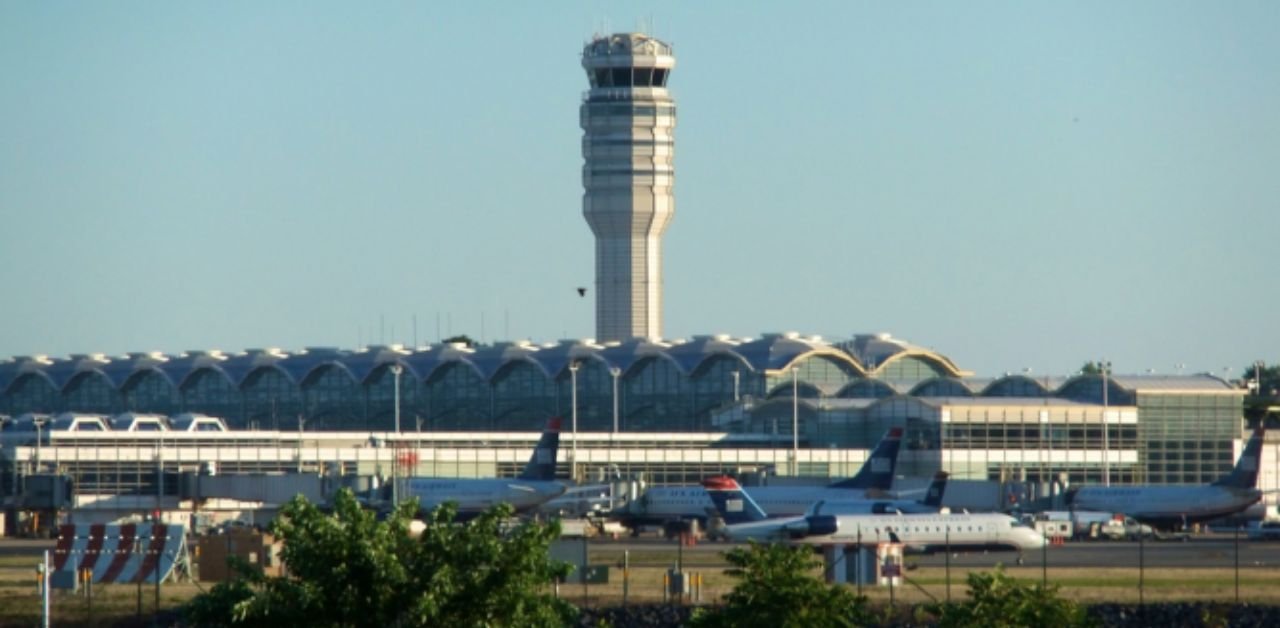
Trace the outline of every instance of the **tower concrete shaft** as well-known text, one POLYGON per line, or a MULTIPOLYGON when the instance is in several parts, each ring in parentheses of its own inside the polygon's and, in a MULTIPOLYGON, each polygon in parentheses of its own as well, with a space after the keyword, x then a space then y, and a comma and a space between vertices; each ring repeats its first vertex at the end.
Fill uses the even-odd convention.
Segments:
POLYGON ((661 238, 675 212, 673 159, 676 110, 665 84, 676 61, 668 44, 642 34, 628 33, 596 38, 585 46, 582 59, 590 84, 580 109, 580 122, 584 132, 583 213, 596 239, 596 338, 601 341, 626 340, 635 337, 659 338, 662 334, 662 269, 661 238))

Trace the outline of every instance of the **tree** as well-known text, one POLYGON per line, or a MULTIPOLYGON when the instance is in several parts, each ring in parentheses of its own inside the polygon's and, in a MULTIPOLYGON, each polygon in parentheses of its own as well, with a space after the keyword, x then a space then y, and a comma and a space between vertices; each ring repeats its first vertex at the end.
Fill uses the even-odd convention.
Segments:
POLYGON ((475 341, 466 334, 461 334, 446 338, 441 342, 445 344, 456 343, 461 343, 469 348, 475 346, 475 341))
POLYGON ((1088 361, 1080 368, 1080 374, 1085 375, 1098 375, 1102 374, 1102 365, 1097 362, 1092 361, 1088 361))
POLYGON ((968 575, 969 598, 961 603, 931 605, 931 611, 939 616, 939 628, 1009 628, 1022 627, 1037 628, 1045 626, 1064 627, 1090 626, 1094 624, 1086 615, 1083 608, 1071 601, 1058 597, 1058 586, 1029 585, 1018 581, 1005 573, 1002 566, 998 566, 992 573, 972 572, 968 575))
POLYGON ((1273 397, 1280 393, 1280 364, 1267 365, 1263 363, 1260 368, 1254 363, 1248 365, 1241 370, 1243 380, 1252 385, 1253 394, 1260 396, 1269 396, 1273 397))
POLYGON ((236 579, 219 585, 190 602, 187 618, 199 626, 345 626, 561 626, 575 619, 576 609, 546 592, 547 585, 567 574, 569 566, 549 560, 548 547, 559 534, 558 525, 527 522, 507 526, 512 510, 508 504, 496 506, 465 525, 453 523, 457 508, 448 503, 434 511, 420 536, 411 535, 409 525, 418 507, 416 500, 404 503, 383 522, 361 507, 348 489, 336 494, 332 514, 326 514, 299 495, 288 503, 270 529, 283 543, 282 557, 289 575, 269 578, 244 569, 236 579))
POLYGON ((726 558, 734 567, 724 573, 742 579, 728 596, 724 605, 714 610, 701 609, 693 618, 692 625, 698 628, 761 626, 793 628, 817 628, 858 626, 872 623, 872 616, 866 608, 866 599, 855 594, 846 587, 827 585, 813 576, 812 571, 820 564, 812 555, 809 547, 793 547, 782 544, 760 544, 752 542, 748 548, 736 548, 726 553, 726 558))

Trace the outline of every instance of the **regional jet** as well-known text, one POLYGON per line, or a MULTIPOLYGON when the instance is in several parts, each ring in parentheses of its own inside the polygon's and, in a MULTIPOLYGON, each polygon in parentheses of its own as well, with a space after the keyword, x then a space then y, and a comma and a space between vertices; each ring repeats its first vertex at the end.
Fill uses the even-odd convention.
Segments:
MULTIPOLYGON (((763 503, 770 512, 777 511, 778 516, 803 514, 815 502, 826 499, 863 499, 875 495, 884 495, 891 488, 902 436, 902 428, 891 428, 879 443, 854 477, 823 487, 757 487, 750 489, 752 496, 763 503)), ((700 486, 650 487, 642 495, 610 514, 632 530, 644 525, 663 524, 674 521, 694 521, 705 522, 714 505, 709 498, 705 489, 700 486)))
POLYGON ((402 484, 405 498, 418 498, 420 509, 429 511, 446 502, 456 502, 460 516, 474 515, 498 503, 510 503, 519 513, 530 510, 566 491, 567 485, 555 480, 555 473, 561 418, 550 419, 528 462, 519 476, 513 479, 495 478, 472 479, 468 478, 431 478, 421 477, 404 479, 402 484))
POLYGON ((708 479, 704 484, 719 513, 726 521, 739 519, 742 514, 749 521, 724 526, 718 533, 732 541, 788 542, 815 545, 854 545, 867 546, 890 542, 903 544, 905 550, 914 553, 928 553, 938 551, 1018 551, 1020 564, 1022 552, 1043 547, 1046 541, 1042 534, 1009 516, 1001 514, 873 514, 815 515, 769 519, 765 512, 731 477, 708 479))
POLYGON ((1189 524, 1206 521, 1240 512, 1261 499, 1262 493, 1256 486, 1264 431, 1261 427, 1255 430, 1247 442, 1237 463, 1231 472, 1209 485, 1138 485, 1118 487, 1084 487, 1068 492, 1068 503, 1073 509, 1080 510, 1122 513, 1161 530, 1184 530, 1189 524))

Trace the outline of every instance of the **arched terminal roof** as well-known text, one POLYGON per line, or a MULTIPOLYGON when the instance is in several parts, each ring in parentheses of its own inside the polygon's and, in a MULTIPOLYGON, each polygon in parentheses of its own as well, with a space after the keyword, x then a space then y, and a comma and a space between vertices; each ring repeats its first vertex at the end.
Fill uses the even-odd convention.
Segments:
POLYGON ((542 348, 526 340, 514 342, 502 342, 478 348, 470 359, 486 381, 492 381, 503 367, 513 363, 522 361, 530 363, 543 372, 545 376, 550 377, 540 362, 534 357, 542 348))
MULTIPOLYGON (((473 348, 457 342, 409 350, 399 345, 373 346, 354 351, 325 347, 289 352, 276 348, 259 348, 231 354, 217 350, 189 351, 172 357, 151 351, 113 358, 100 354, 76 354, 64 359, 51 359, 47 356, 26 356, 0 361, 0 392, 8 390, 21 376, 43 377, 55 390, 64 391, 76 378, 89 373, 100 375, 104 382, 120 391, 136 378, 156 371, 180 390, 196 374, 206 369, 220 373, 236 388, 243 389, 249 378, 262 369, 275 369, 299 386, 325 368, 341 369, 357 382, 366 382, 377 370, 395 362, 403 364, 410 376, 426 382, 442 366, 462 363, 488 381, 517 360, 533 363, 551 380, 563 376, 571 361, 598 360, 607 367, 619 367, 625 374, 647 359, 666 359, 686 376, 692 376, 712 360, 731 359, 744 365, 742 371, 773 376, 814 356, 821 356, 858 376, 867 373, 857 354, 851 354, 847 346, 877 359, 882 367, 886 356, 921 355, 943 365, 950 365, 950 360, 882 336, 833 344, 816 337, 790 333, 763 335, 755 339, 736 339, 726 335, 695 336, 690 340, 634 339, 619 343, 598 344, 592 339, 568 340, 543 345, 522 341, 473 348)), ((915 384, 888 383, 902 394, 915 384)))
POLYGON ((864 374, 864 369, 844 351, 822 341, 821 337, 804 337, 794 332, 764 334, 760 339, 741 343, 735 350, 756 371, 771 374, 781 373, 803 359, 816 355, 828 356, 838 362, 846 365, 856 374, 864 374))
POLYGON ((243 387, 247 379, 255 370, 266 367, 274 367, 288 355, 278 348, 254 348, 235 355, 229 356, 215 367, 226 374, 237 387, 243 387))
POLYGON ((578 340, 563 340, 556 344, 546 346, 531 356, 552 378, 559 378, 568 368, 570 363, 588 360, 597 360, 609 367, 601 354, 604 348, 592 338, 578 340))
POLYGON ((437 371, 448 366, 457 365, 463 365, 477 373, 480 377, 484 378, 485 374, 473 361, 473 357, 478 351, 460 342, 455 342, 432 346, 404 357, 402 361, 423 381, 430 380, 437 371))
POLYGON ((610 344, 602 350, 601 354, 605 361, 613 367, 620 369, 625 375, 642 360, 653 357, 664 358, 679 366, 671 356, 669 352, 673 345, 658 339, 634 338, 624 342, 610 344))
POLYGON ((747 368, 751 368, 749 361, 735 350, 743 341, 733 339, 727 335, 698 335, 687 341, 672 341, 672 346, 664 352, 684 374, 688 375, 693 372, 703 363, 707 360, 718 356, 726 356, 734 358, 742 362, 747 368))
POLYGON ((366 383, 374 372, 381 367, 396 363, 400 363, 410 371, 412 377, 418 377, 413 368, 407 366, 404 358, 411 354, 401 344, 373 345, 348 353, 341 357, 341 361, 357 382, 366 383))
POLYGON ((50 360, 44 356, 37 356, 36 358, 18 359, 26 363, 25 373, 39 373, 49 380, 57 390, 65 391, 68 385, 80 374, 96 372, 114 383, 106 372, 106 368, 113 360, 102 354, 73 354, 66 359, 50 360))
POLYGON ((856 334, 853 339, 836 343, 836 346, 845 351, 859 363, 865 372, 875 373, 883 370, 886 364, 909 356, 917 356, 935 363, 950 375, 956 377, 970 376, 972 373, 959 368, 947 357, 928 349, 914 345, 906 341, 894 338, 885 332, 877 334, 856 334))
POLYGON ((155 367, 161 371, 180 388, 185 386, 190 377, 200 370, 209 369, 219 373, 234 386, 238 384, 221 366, 228 358, 219 350, 194 350, 185 352, 177 356, 171 356, 170 359, 155 367))
POLYGON ((346 372, 354 381, 359 381, 344 362, 351 352, 330 347, 310 347, 301 351, 289 354, 275 365, 286 373, 295 383, 301 384, 321 369, 327 367, 336 367, 346 372))

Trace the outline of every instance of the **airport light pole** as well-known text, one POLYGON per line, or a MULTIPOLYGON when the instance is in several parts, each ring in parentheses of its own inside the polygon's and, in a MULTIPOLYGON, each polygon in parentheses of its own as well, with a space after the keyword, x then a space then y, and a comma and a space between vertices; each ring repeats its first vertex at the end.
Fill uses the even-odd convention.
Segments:
POLYGON ((570 455, 571 477, 575 482, 577 478, 576 469, 576 446, 577 424, 577 386, 576 384, 579 365, 578 361, 571 361, 569 367, 571 374, 571 450, 570 455))
POLYGON ((394 377, 394 414, 395 432, 397 436, 401 433, 400 414, 401 416, 400 399, 400 378, 403 368, 400 364, 394 364, 390 366, 390 370, 394 377))
POLYGON ((740 371, 737 370, 732 371, 733 385, 733 399, 735 403, 740 402, 740 371))
POLYGON ((793 391, 793 437, 792 460, 792 468, 791 472, 793 477, 798 475, 798 367, 792 367, 793 391))
POLYGON ((400 415, 400 378, 403 368, 399 363, 390 365, 390 370, 394 377, 393 400, 394 426, 397 439, 392 446, 393 456, 393 474, 392 481, 393 509, 398 509, 399 501, 399 468, 400 462, 399 448, 400 444, 398 438, 401 432, 400 415))
POLYGON ((622 372, 620 368, 616 367, 611 367, 609 372, 612 377, 613 390, 613 433, 616 435, 619 431, 619 378, 622 372))
POLYGON ((1109 361, 1100 360, 1100 368, 1102 376, 1102 396, 1103 408, 1102 425, 1103 447, 1103 486, 1110 486, 1109 459, 1109 427, 1108 404, 1108 375, 1111 365, 1109 361))

